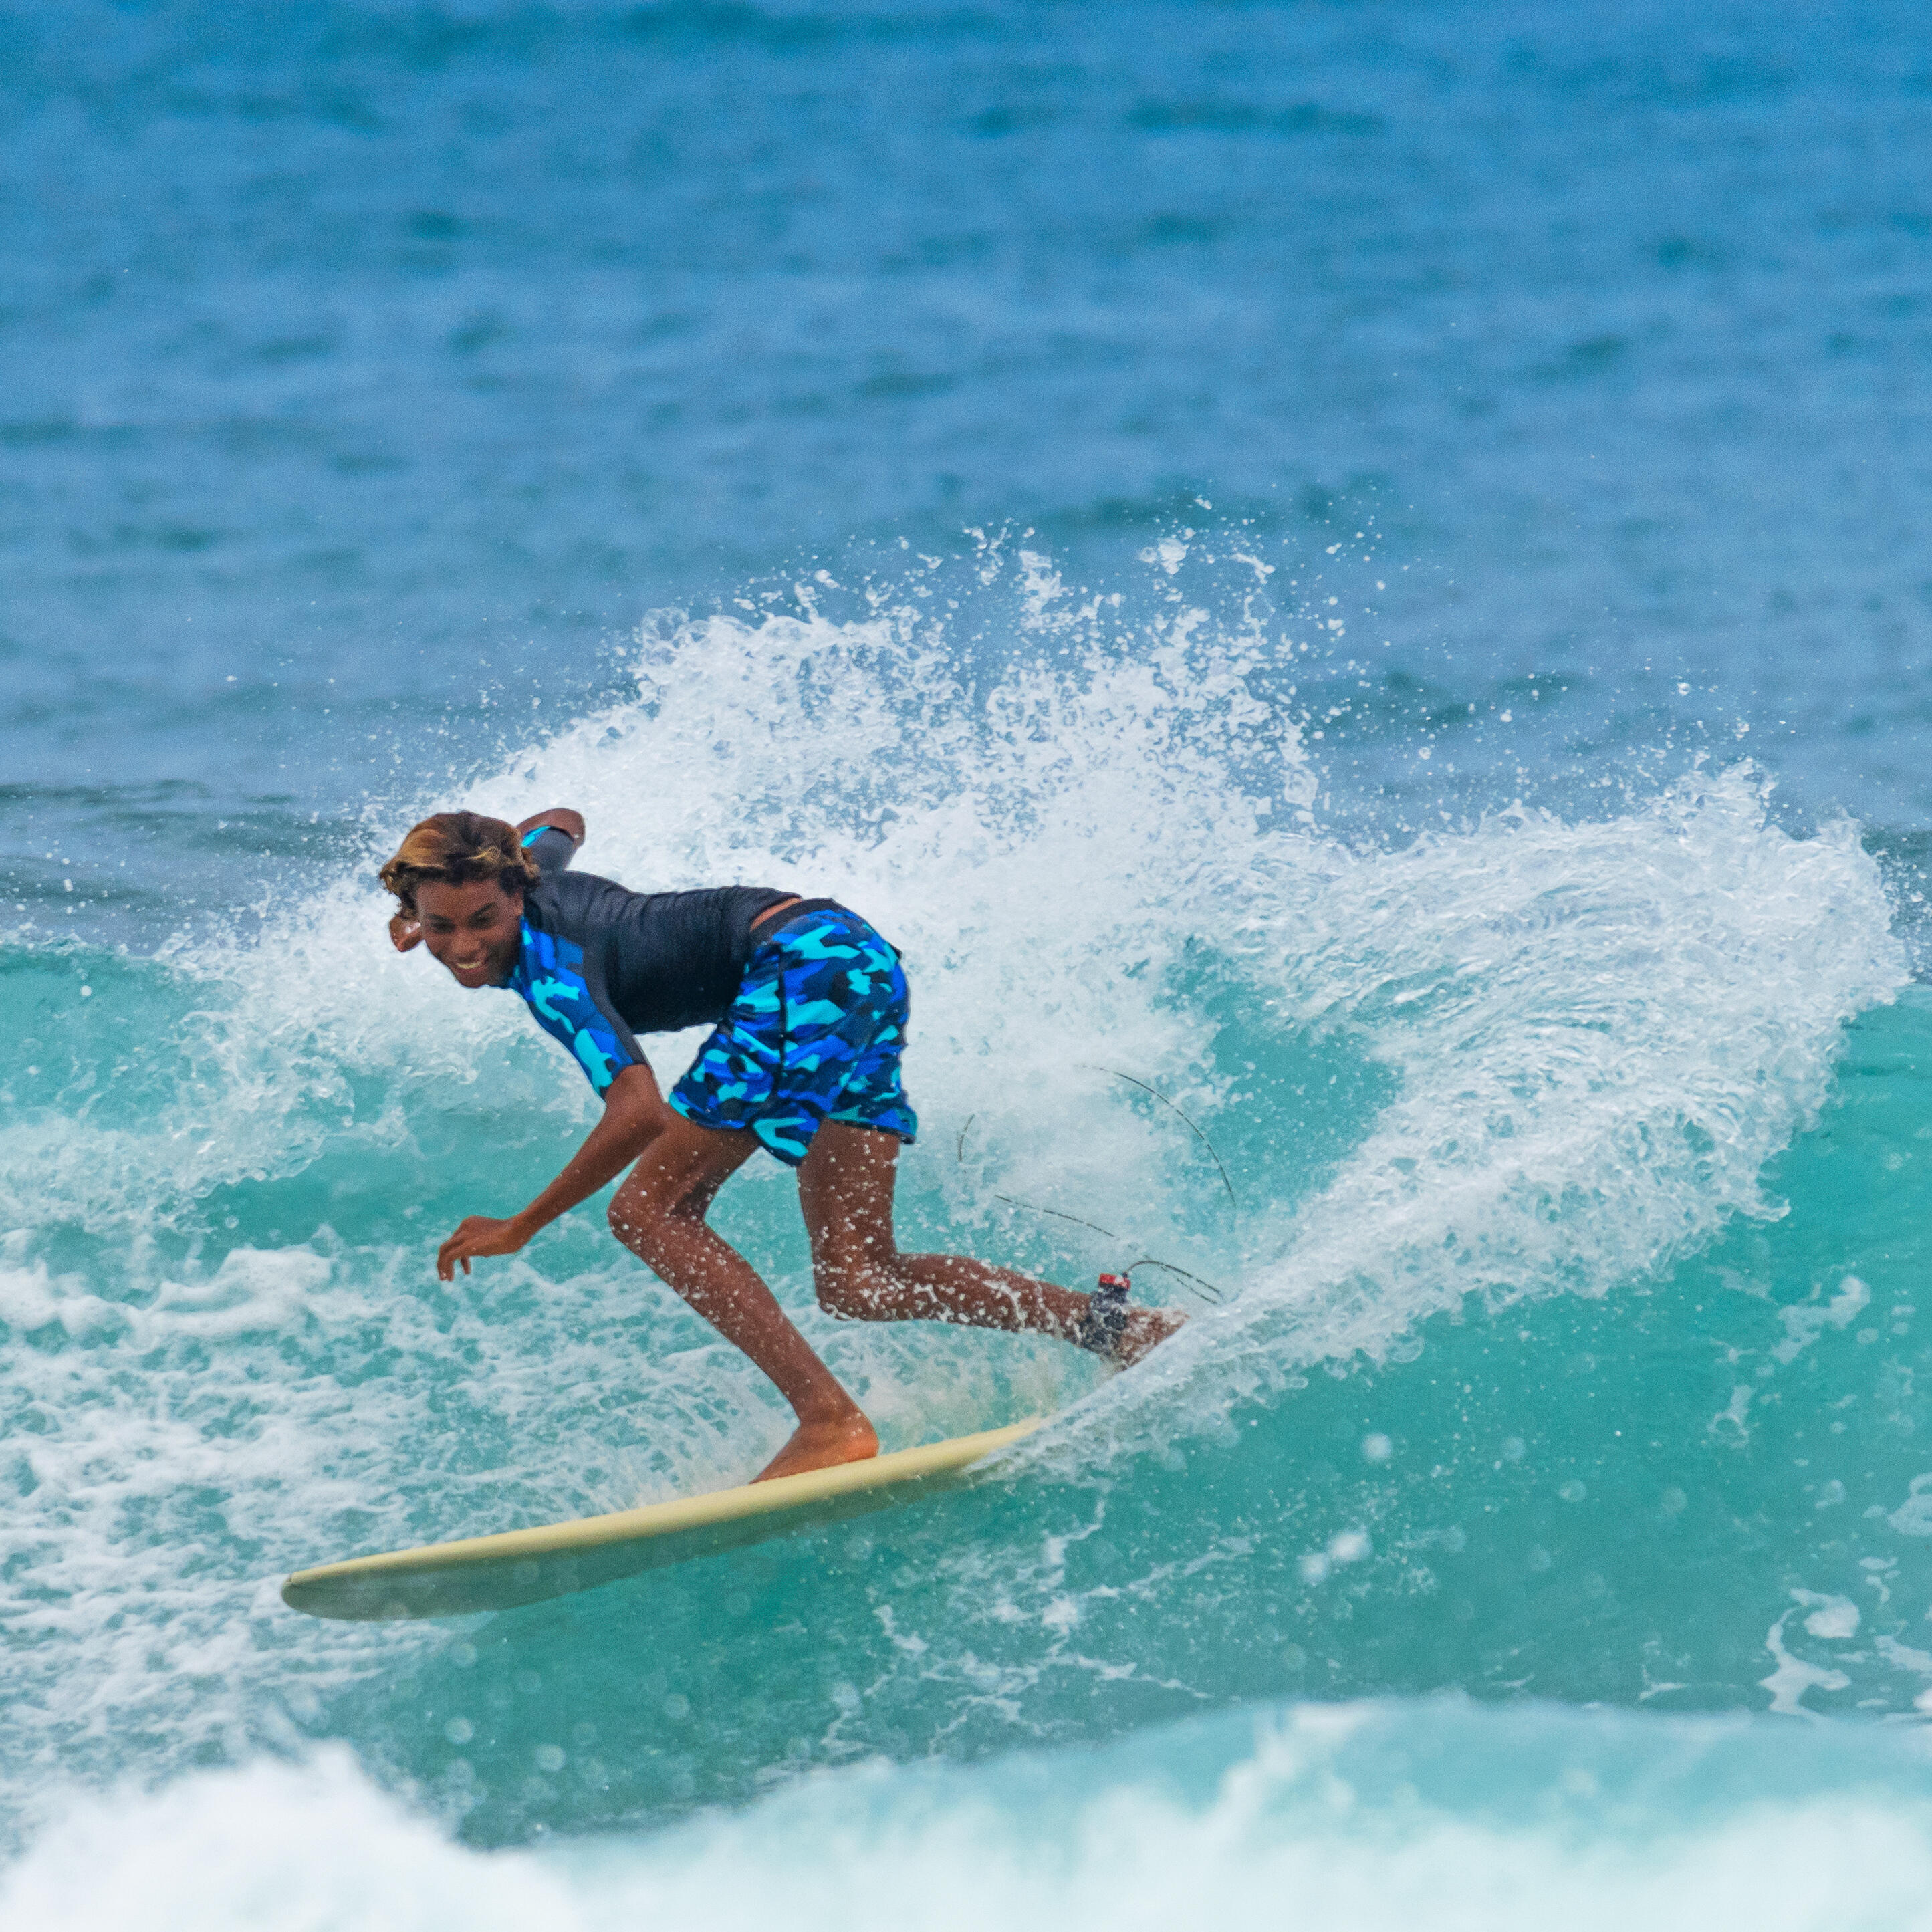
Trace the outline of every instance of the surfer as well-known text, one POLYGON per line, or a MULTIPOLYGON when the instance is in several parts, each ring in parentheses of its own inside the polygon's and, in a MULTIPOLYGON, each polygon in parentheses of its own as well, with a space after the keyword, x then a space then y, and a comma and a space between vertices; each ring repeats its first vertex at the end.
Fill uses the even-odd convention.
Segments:
POLYGON ((438 1250, 437 1273, 446 1282, 478 1258, 519 1252, 535 1234, 631 1166, 608 1210, 615 1236, 774 1382, 796 1413, 798 1427, 759 1480, 875 1456, 878 1436, 858 1405, 812 1349, 754 1269, 706 1223, 707 1211, 725 1180, 760 1147, 796 1170, 819 1304, 832 1316, 865 1320, 931 1319, 1052 1336, 1130 1366, 1181 1324, 1176 1313, 1103 1300, 964 1256, 901 1253, 893 1236, 893 1198, 898 1152, 917 1132, 899 1068, 909 1005, 898 954, 859 915, 835 902, 751 886, 644 895, 568 867, 586 835, 580 814, 559 807, 512 825, 472 812, 437 813, 413 827, 380 876, 399 903, 389 932, 399 951, 423 945, 465 988, 505 988, 520 994, 539 1024, 571 1051, 604 1104, 602 1118, 555 1180, 515 1215, 467 1216, 438 1250), (689 1070, 665 1097, 636 1038, 638 1034, 712 1026, 689 1070))

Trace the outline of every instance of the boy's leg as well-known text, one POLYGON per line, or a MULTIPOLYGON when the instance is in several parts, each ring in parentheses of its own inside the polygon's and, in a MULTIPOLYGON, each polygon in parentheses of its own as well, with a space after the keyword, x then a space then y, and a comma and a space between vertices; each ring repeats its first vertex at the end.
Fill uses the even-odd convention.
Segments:
MULTIPOLYGON (((818 1298, 828 1312, 850 1318, 876 1320, 931 1319, 1007 1330, 1041 1333, 1068 1342, 1079 1342, 1090 1298, 1033 1277, 962 1256, 900 1254, 893 1230, 893 1199, 900 1142, 891 1133, 829 1121, 816 1132, 799 1172, 801 1203, 810 1235, 818 1298)), ((1130 1364, 1179 1326, 1182 1318, 1161 1310, 1132 1310, 1114 1359, 1130 1364)))
POLYGON ((878 1438, 862 1411, 808 1345, 756 1272, 706 1224, 705 1216, 722 1184, 759 1145, 753 1133, 704 1129, 674 1114, 616 1191, 608 1212, 612 1232, 712 1327, 744 1353, 776 1384, 799 1416, 800 1428, 759 1479, 876 1455, 878 1438))

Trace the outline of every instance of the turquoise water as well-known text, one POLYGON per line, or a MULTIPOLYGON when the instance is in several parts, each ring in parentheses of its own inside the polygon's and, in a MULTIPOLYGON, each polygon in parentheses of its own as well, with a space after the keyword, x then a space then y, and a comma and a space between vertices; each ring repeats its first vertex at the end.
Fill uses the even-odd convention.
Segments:
POLYGON ((1910 14, 1802 8, 1682 29, 1638 10, 1361 8, 320 9, 303 19, 183 4, 3 17, 10 260, 0 466, 1 795, 0 1214, 0 1910, 23 1926, 1298 1922, 1316 1925, 1932 1924, 1932 1452, 1924 1357, 1932 1013, 1924 975, 1927 482, 1913 464, 1928 234, 1915 171, 1932 105, 1910 14), (385 945, 372 864, 432 806, 523 813, 562 800, 591 821, 585 862, 641 886, 760 879, 848 898, 904 948, 916 990, 902 1234, 1082 1282, 1124 1263, 1190 1324, 1130 1376, 1043 1342, 820 1316, 788 1177, 760 1162, 718 1211, 895 1447, 1049 1412, 1050 1427, 946 1497, 500 1617, 367 1629, 294 1616, 278 1581, 311 1561, 611 1508, 743 1480, 788 1432, 776 1396, 583 1212, 450 1286, 430 1258, 455 1220, 528 1198, 588 1128, 591 1096, 511 1000, 467 994, 385 945))

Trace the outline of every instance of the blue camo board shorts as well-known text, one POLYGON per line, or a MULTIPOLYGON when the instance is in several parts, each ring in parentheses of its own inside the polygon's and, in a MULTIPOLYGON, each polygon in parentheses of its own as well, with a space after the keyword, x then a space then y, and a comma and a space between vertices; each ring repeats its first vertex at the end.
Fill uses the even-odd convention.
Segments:
POLYGON ((751 1130, 771 1153, 790 1166, 801 1163, 818 1128, 827 1120, 885 1130, 911 1144, 918 1125, 902 1084, 901 1064, 910 1009, 907 982, 897 952, 858 915, 840 907, 814 910, 781 922, 754 950, 736 999, 669 1097, 670 1107, 698 1126, 722 1130, 751 1130))

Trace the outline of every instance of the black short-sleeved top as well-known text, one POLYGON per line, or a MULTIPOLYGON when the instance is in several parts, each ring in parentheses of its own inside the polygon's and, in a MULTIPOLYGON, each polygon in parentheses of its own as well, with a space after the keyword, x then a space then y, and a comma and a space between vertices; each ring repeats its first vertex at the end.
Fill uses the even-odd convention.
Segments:
POLYGON ((638 1033, 674 1030, 720 1020, 739 988, 752 947, 751 925, 761 912, 793 896, 773 889, 738 886, 677 892, 637 894, 604 878, 568 870, 576 847, 568 835, 554 827, 538 827, 524 842, 544 875, 524 896, 520 957, 505 986, 524 998, 538 1024, 572 1052, 600 1095, 626 1066, 649 1064, 635 1038, 638 1033))

